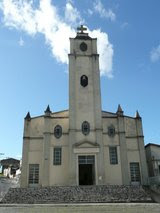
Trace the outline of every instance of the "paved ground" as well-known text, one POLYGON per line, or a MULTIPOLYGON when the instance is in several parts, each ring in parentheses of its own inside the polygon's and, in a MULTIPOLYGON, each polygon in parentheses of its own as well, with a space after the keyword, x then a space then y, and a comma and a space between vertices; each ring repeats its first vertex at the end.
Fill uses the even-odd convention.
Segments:
POLYGON ((14 188, 19 187, 19 182, 18 178, 9 179, 9 178, 4 177, 0 177, 0 201, 1 201, 3 197, 7 192, 10 187, 14 188))
POLYGON ((59 204, 49 205, 51 204, 37 205, 0 205, 0 213, 160 213, 160 204, 152 204, 146 203, 140 204, 132 203, 126 204, 122 204, 116 203, 118 204, 59 204))

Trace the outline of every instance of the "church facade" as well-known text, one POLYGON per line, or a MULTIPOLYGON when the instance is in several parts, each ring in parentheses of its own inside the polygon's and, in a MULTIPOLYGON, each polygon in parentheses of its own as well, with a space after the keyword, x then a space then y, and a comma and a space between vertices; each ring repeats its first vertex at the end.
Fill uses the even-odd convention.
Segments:
POLYGON ((137 112, 135 117, 125 116, 120 105, 118 107, 117 112, 113 113, 102 110, 101 103, 100 78, 99 63, 99 56, 97 52, 97 39, 91 37, 85 32, 85 28, 82 26, 78 30, 76 37, 70 39, 69 68, 69 110, 62 111, 53 113, 48 106, 44 114, 40 116, 31 118, 29 112, 25 118, 23 144, 22 170, 21 181, 21 187, 65 185, 67 186, 72 185, 123 185, 140 184, 144 185, 148 183, 148 175, 144 145, 144 141, 141 116, 137 112))

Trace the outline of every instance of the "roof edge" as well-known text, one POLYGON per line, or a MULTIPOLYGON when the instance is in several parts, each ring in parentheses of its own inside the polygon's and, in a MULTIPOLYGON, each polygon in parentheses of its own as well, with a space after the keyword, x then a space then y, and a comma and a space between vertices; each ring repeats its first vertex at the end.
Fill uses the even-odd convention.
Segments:
POLYGON ((149 146, 153 146, 160 147, 160 144, 150 143, 149 143, 145 145, 145 148, 149 146))

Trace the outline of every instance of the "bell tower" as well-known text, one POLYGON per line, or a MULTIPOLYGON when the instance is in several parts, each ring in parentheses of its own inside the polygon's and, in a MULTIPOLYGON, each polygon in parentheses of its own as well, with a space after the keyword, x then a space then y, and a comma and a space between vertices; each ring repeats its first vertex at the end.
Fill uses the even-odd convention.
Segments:
POLYGON ((100 83, 99 59, 99 55, 97 53, 97 38, 92 38, 84 31, 88 30, 82 24, 81 27, 77 28, 78 32, 75 38, 70 38, 70 43, 69 66, 69 144, 70 148, 69 153, 70 157, 70 161, 69 163, 71 168, 70 175, 71 184, 75 184, 76 176, 76 156, 74 153, 73 148, 75 143, 88 141, 99 145, 100 152, 97 156, 97 168, 99 179, 97 180, 97 184, 101 184, 98 182, 103 182, 103 171, 104 173, 103 164, 103 153, 102 130, 101 100, 100 83))

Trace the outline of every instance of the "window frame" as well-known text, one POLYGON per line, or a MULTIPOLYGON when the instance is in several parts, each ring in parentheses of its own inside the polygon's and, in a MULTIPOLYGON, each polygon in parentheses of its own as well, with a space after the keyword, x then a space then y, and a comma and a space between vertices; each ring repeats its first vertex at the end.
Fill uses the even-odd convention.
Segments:
POLYGON ((79 155, 78 158, 78 162, 79 166, 81 164, 95 164, 95 156, 93 155, 79 155))
POLYGON ((62 126, 58 125, 57 124, 54 128, 54 135, 58 140, 62 135, 62 126), (59 133, 57 135, 57 130, 59 130, 59 133))
POLYGON ((90 125, 88 121, 84 121, 82 124, 81 129, 82 129, 82 133, 86 136, 87 135, 89 135, 90 131, 90 125), (86 127, 87 125, 87 129, 86 131, 86 127))
POLYGON ((110 164, 113 165, 117 165, 118 163, 118 159, 117 146, 109 146, 109 152, 110 164))
POLYGON ((131 183, 140 183, 141 181, 140 165, 140 163, 138 162, 130 162, 130 173, 131 183), (137 168, 132 166, 134 165, 138 165, 137 168))
POLYGON ((111 126, 108 126, 108 134, 110 137, 114 137, 115 135, 115 127, 113 125, 109 125, 111 126))
POLYGON ((58 166, 58 165, 62 165, 62 147, 54 147, 53 150, 53 165, 58 166))
POLYGON ((29 185, 38 185, 39 183, 39 166, 40 168, 39 164, 29 164, 29 170, 28 181, 29 185))

